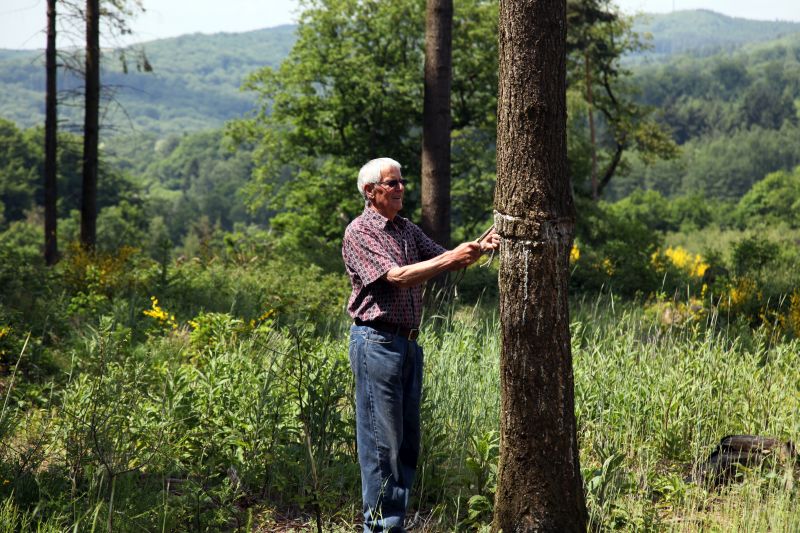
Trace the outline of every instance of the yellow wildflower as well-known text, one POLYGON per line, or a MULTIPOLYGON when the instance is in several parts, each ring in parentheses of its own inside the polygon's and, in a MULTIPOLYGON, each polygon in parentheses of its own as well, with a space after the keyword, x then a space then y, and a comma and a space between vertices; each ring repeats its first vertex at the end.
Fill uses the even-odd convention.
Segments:
POLYGON ((664 253, 669 258, 673 265, 674 265, 680 269, 687 269, 691 262, 691 254, 681 247, 668 247, 664 253))
POLYGON ((666 251, 666 254, 674 264, 694 277, 702 277, 709 267, 703 260, 701 256, 697 254, 692 254, 680 247, 674 248, 669 247, 666 251))
POLYGON ((144 314, 151 317, 161 321, 164 321, 168 319, 167 313, 159 306, 157 297, 151 296, 151 308, 143 311, 144 314))
POLYGON ((693 276, 699 278, 703 277, 705 273, 708 269, 709 265, 703 261, 701 257, 698 255, 695 262, 693 272, 693 276))
POLYGON ((571 264, 573 264, 577 262, 580 257, 580 250, 577 244, 573 244, 573 245, 570 252, 570 258, 569 260, 571 264))
POLYGON ((275 310, 273 309, 269 309, 260 316, 257 320, 260 322, 262 322, 268 319, 275 314, 275 310))
POLYGON ((159 306, 158 300, 155 296, 151 296, 151 308, 143 311, 144 314, 157 320, 164 326, 169 326, 173 329, 177 329, 177 322, 175 316, 168 313, 159 306))
POLYGON ((665 256, 673 266, 693 277, 700 278, 704 275, 709 266, 700 255, 691 253, 681 247, 668 247, 663 252, 659 251, 654 252, 651 257, 651 264, 659 270, 663 270, 666 266, 661 258, 665 256))
POLYGON ((273 309, 269 309, 261 314, 258 318, 251 320, 249 325, 250 329, 254 329, 259 326, 263 325, 270 326, 272 322, 270 319, 277 312, 273 309))
POLYGON ((736 285, 730 288, 729 297, 731 305, 735 307, 747 301, 750 297, 755 289, 755 282, 749 278, 741 278, 737 280, 736 285))

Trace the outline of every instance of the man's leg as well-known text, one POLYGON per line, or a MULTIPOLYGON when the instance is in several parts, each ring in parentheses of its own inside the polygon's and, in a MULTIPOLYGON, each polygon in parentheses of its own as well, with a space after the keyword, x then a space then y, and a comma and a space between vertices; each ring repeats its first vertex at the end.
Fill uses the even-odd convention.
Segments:
POLYGON ((350 353, 351 367, 355 375, 356 393, 357 444, 361 471, 365 531, 402 531, 410 487, 405 481, 406 469, 401 466, 400 453, 404 435, 404 405, 403 374, 408 342, 405 338, 383 334, 362 326, 353 326, 351 330, 350 353))
POLYGON ((401 468, 403 485, 410 494, 415 477, 417 464, 420 452, 420 410, 422 390, 423 362, 423 349, 414 341, 408 343, 403 375, 403 439, 400 450, 399 457, 401 468))

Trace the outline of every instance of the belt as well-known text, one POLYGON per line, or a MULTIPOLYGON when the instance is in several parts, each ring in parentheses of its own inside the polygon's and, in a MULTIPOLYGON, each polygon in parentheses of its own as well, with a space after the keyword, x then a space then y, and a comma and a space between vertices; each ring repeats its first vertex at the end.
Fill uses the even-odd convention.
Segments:
POLYGON ((409 328, 395 324, 379 320, 372 320, 366 321, 356 318, 353 320, 357 326, 365 326, 377 330, 401 336, 406 338, 411 341, 415 341, 419 335, 419 328, 409 328))

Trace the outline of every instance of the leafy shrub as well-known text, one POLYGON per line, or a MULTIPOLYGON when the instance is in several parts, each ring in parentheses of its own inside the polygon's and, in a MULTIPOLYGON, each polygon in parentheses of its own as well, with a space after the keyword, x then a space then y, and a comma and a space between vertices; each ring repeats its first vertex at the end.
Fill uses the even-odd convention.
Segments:
POLYGON ((284 324, 314 316, 318 317, 320 326, 324 325, 325 320, 336 320, 342 316, 348 292, 347 280, 341 275, 327 274, 314 264, 299 264, 290 260, 276 259, 242 265, 227 265, 221 262, 213 261, 205 264, 198 260, 192 260, 179 264, 172 270, 168 284, 159 296, 178 317, 188 318, 200 311, 229 313, 247 320, 261 316, 265 311, 275 310, 277 320, 284 324))
POLYGON ((749 236, 744 238, 733 246, 731 256, 731 265, 734 275, 742 277, 747 276, 756 276, 777 259, 780 249, 779 244, 753 236, 749 236))
POLYGON ((657 289, 661 280, 651 265, 651 258, 658 246, 659 240, 657 234, 625 210, 602 202, 598 204, 584 202, 581 206, 576 241, 579 252, 579 258, 573 265, 571 282, 574 288, 583 291, 594 291, 604 288, 613 290, 617 294, 632 296, 638 293, 646 294, 657 289))
POLYGON ((769 174, 762 180, 756 183, 739 201, 736 209, 736 213, 743 227, 751 227, 758 223, 771 223, 786 222, 793 228, 800 227, 800 166, 795 168, 793 172, 780 171, 769 174))

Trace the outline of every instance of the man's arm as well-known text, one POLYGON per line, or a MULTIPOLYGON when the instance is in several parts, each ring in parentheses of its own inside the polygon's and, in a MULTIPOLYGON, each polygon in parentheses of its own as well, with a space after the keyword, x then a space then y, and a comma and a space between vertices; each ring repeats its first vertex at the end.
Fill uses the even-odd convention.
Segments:
POLYGON ((466 242, 451 250, 445 252, 433 258, 410 265, 392 268, 386 273, 385 278, 392 285, 403 288, 419 285, 443 272, 465 268, 478 260, 482 252, 482 244, 475 242, 466 242))

